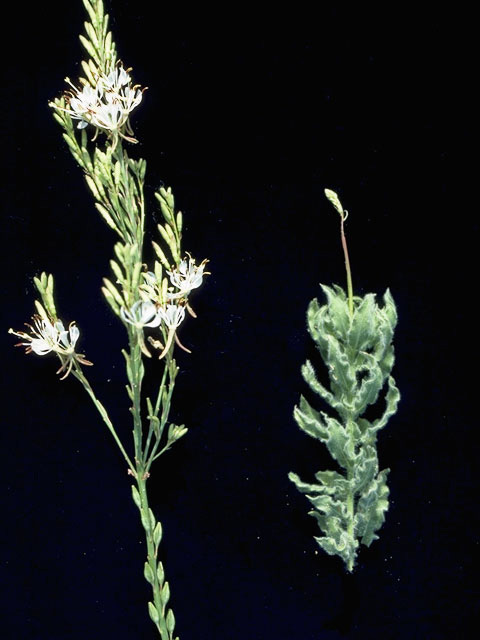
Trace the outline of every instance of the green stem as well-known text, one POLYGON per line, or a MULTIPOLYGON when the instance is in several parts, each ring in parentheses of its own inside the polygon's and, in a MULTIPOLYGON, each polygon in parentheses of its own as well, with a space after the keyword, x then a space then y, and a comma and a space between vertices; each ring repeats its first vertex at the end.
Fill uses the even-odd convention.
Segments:
MULTIPOLYGON (((347 467, 347 478, 349 487, 346 504, 347 508, 347 514, 348 520, 347 531, 350 541, 352 541, 352 552, 347 563, 347 570, 352 573, 355 560, 355 553, 353 546, 354 542, 355 544, 354 531, 355 498, 353 486, 354 472, 354 463, 349 463, 347 467)), ((349 439, 354 440, 353 428, 353 421, 351 415, 347 419, 346 428, 349 439)))
MULTIPOLYGON (((349 467, 347 473, 347 478, 350 487, 347 499, 348 526, 347 531, 350 540, 354 542, 354 492, 352 488, 353 474, 353 467, 349 467)), ((352 572, 355 558, 354 557, 354 553, 352 553, 349 558, 347 564, 347 568, 349 572, 352 572)))
POLYGON ((157 443, 154 450, 153 450, 151 455, 147 464, 147 470, 151 468, 152 463, 170 448, 171 443, 167 443, 161 450, 157 452, 158 448, 158 447, 157 443))
POLYGON ((167 628, 166 623, 166 602, 164 602, 162 597, 163 579, 161 583, 157 570, 157 565, 158 561, 157 556, 158 551, 155 545, 149 506, 146 485, 147 475, 143 468, 139 467, 137 477, 137 484, 140 497, 141 511, 143 514, 143 519, 147 548, 147 563, 150 568, 150 572, 153 577, 152 591, 153 597, 153 602, 159 615, 158 623, 155 623, 162 639, 163 640, 172 640, 172 637, 167 628))
POLYGON ((107 426, 127 463, 134 476, 137 474, 134 466, 124 448, 107 413, 106 410, 96 397, 90 384, 84 375, 82 370, 76 361, 75 361, 72 374, 80 381, 95 405, 103 420, 107 426))
POLYGON ((131 384, 133 397, 132 416, 133 414, 135 457, 137 462, 142 460, 142 443, 143 435, 141 411, 141 388, 143 376, 143 365, 141 357, 141 350, 135 330, 129 328, 130 350, 130 361, 132 373, 132 377, 131 384))
POLYGON ((353 316, 353 290, 352 281, 351 270, 348 251, 344 227, 345 216, 343 212, 340 214, 341 220, 341 240, 345 258, 345 262, 347 277, 348 303, 349 310, 350 316, 353 316))
MULTIPOLYGON (((165 384, 167 372, 167 366, 165 366, 164 369, 160 386, 158 391, 157 398, 155 405, 153 409, 153 414, 150 420, 149 430, 146 442, 144 449, 143 461, 145 465, 148 455, 150 449, 152 436, 154 435, 155 429, 155 422, 154 418, 157 418, 158 416, 161 400, 162 402, 163 391, 165 384)), ((159 435, 155 434, 158 441, 162 434, 162 430, 159 428, 159 435)), ((147 472, 149 469, 149 464, 146 464, 147 472)))
POLYGON ((168 359, 165 365, 165 371, 168 371, 169 378, 168 383, 168 388, 166 397, 160 397, 160 391, 155 408, 156 416, 160 409, 160 402, 163 404, 159 427, 159 434, 149 454, 145 449, 146 469, 148 472, 153 462, 153 461, 162 455, 169 447, 171 443, 169 442, 158 452, 163 432, 169 416, 171 401, 175 384, 176 370, 176 366, 171 355, 171 350, 166 357, 168 359))

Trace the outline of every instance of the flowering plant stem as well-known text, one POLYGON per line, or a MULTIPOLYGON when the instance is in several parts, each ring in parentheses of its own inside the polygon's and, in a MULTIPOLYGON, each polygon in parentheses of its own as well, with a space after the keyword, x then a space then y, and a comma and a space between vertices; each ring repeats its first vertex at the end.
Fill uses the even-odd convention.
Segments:
POLYGON ((149 614, 163 640, 174 640, 175 617, 171 609, 167 608, 171 591, 158 557, 163 528, 148 505, 147 484, 153 463, 188 431, 185 427, 170 423, 166 431, 178 368, 172 354, 176 345, 188 351, 180 342, 176 332, 188 312, 195 317, 188 300, 190 292, 202 284, 206 260, 198 266, 190 255, 182 258, 182 212, 176 211, 172 190, 161 188, 155 193, 165 223, 158 225, 160 243, 152 242, 156 257, 152 270, 147 272, 143 257, 145 214, 144 183, 146 161, 130 159, 123 142, 136 143, 129 119, 132 110, 141 102, 143 93, 117 59, 115 44, 108 29, 108 16, 104 13, 103 0, 83 0, 90 21, 85 23, 86 36, 79 37, 90 59, 81 63, 85 77, 79 79, 77 86, 68 79, 69 90, 50 104, 69 149, 82 170, 98 211, 119 239, 114 248, 115 258, 110 263, 114 279, 104 278, 103 293, 108 304, 125 327, 128 339, 128 350, 123 349, 128 383, 126 388, 131 404, 130 410, 133 418, 133 459, 129 454, 105 407, 98 399, 82 368, 93 364, 75 350, 80 331, 73 322, 67 328, 58 317, 55 304, 53 276, 44 273, 34 280, 42 301, 36 300, 37 313, 27 332, 9 331, 20 337, 27 352, 42 355, 53 353, 60 359, 62 380, 71 373, 82 384, 113 437, 135 482, 131 489, 145 533, 147 552, 143 575, 152 588, 152 600, 148 604, 149 614), (141 397, 145 371, 143 359, 152 357, 151 348, 158 351, 163 370, 155 402, 141 397), (95 129, 93 151, 87 134, 95 129), (157 332, 146 336, 146 328, 157 332))

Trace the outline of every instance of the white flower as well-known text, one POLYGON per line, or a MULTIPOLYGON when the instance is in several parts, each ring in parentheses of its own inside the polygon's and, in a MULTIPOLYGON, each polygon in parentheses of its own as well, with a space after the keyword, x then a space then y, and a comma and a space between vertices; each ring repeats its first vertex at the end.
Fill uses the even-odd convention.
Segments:
POLYGON ((121 314, 124 321, 133 325, 138 329, 145 327, 157 327, 160 325, 162 318, 160 311, 153 302, 139 300, 133 304, 129 311, 122 307, 121 314))
POLYGON ((185 317, 185 307, 173 304, 169 304, 164 308, 160 308, 159 311, 161 318, 167 327, 174 330, 181 324, 185 317))
POLYGON ((166 307, 160 307, 158 311, 164 323, 168 329, 168 333, 166 343, 164 347, 159 341, 150 341, 157 348, 163 348, 163 349, 159 357, 161 360, 168 352, 174 339, 177 344, 183 349, 188 352, 191 352, 181 344, 176 334, 176 330, 185 317, 185 308, 186 307, 174 304, 167 304, 166 307))
POLYGON ((25 342, 19 344, 26 347, 27 353, 32 351, 39 355, 45 355, 53 351, 65 355, 71 354, 74 350, 75 344, 78 338, 79 330, 74 324, 70 325, 69 330, 65 330, 63 323, 60 321, 52 322, 39 316, 33 318, 34 326, 26 324, 31 330, 31 334, 10 330, 9 332, 22 338, 25 342))
POLYGON ((79 129, 85 128, 88 124, 92 122, 92 117, 95 113, 102 98, 101 88, 98 84, 94 89, 90 85, 86 85, 80 90, 73 86, 67 77, 67 82, 71 85, 75 92, 75 93, 70 96, 69 103, 70 109, 64 109, 70 114, 72 118, 80 120, 78 124, 79 129))
POLYGON ((51 352, 56 353, 60 358, 62 365, 57 373, 66 371, 62 379, 70 373, 74 360, 87 365, 93 364, 82 355, 75 353, 75 346, 80 334, 79 330, 74 323, 70 324, 68 330, 65 329, 63 324, 59 319, 55 322, 40 316, 34 316, 33 321, 33 325, 26 325, 32 333, 18 332, 10 328, 9 333, 16 335, 23 340, 15 346, 26 346, 26 353, 34 352, 38 355, 46 355, 51 352))
POLYGON ((106 90, 117 91, 120 87, 131 84, 131 78, 128 72, 122 67, 117 67, 108 74, 106 76, 102 76, 102 83, 106 90))
POLYGON ((65 78, 71 88, 66 95, 66 100, 69 108, 61 108, 54 104, 53 106, 66 112, 74 119, 79 120, 78 128, 85 128, 89 123, 98 129, 113 133, 115 141, 117 134, 132 141, 136 140, 124 135, 121 130, 125 127, 130 132, 128 121, 129 115, 142 99, 143 93, 139 86, 132 86, 130 74, 122 67, 118 67, 106 75, 102 75, 98 77, 96 86, 85 85, 80 89, 74 86, 70 80, 65 78))
POLYGON ((171 282, 179 291, 170 295, 171 299, 187 296, 192 289, 199 287, 202 283, 206 261, 204 261, 198 266, 195 265, 195 260, 189 255, 187 264, 187 258, 183 259, 175 270, 168 272, 171 282))
POLYGON ((78 327, 72 322, 69 327, 68 332, 64 329, 61 321, 56 323, 60 329, 60 342, 65 346, 66 352, 70 353, 74 351, 76 343, 79 337, 80 333, 78 327))
POLYGON ((138 87, 131 87, 129 86, 124 88, 119 96, 122 101, 124 110, 129 113, 141 102, 143 95, 142 90, 138 87))
POLYGON ((59 328, 58 323, 52 324, 39 317, 34 317, 34 327, 31 327, 32 331, 31 336, 22 331, 15 334, 21 337, 28 341, 21 344, 27 347, 28 352, 32 351, 39 355, 45 355, 55 350, 59 347, 60 335, 60 331, 64 331, 63 324, 59 328))
POLYGON ((125 124, 128 114, 124 112, 121 104, 111 99, 108 99, 105 104, 100 104, 93 115, 92 113, 91 123, 95 126, 104 130, 115 131, 125 124))

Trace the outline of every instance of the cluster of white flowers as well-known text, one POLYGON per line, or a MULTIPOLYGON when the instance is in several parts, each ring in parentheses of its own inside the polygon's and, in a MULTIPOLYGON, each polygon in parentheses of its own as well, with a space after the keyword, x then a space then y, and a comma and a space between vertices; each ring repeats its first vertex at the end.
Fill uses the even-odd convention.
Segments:
POLYGON ((170 299, 182 298, 186 298, 193 289, 202 285, 206 260, 196 267, 194 259, 189 256, 188 264, 186 258, 183 259, 176 270, 167 273, 169 274, 172 285, 180 291, 170 293, 170 299))
POLYGON ((33 316, 33 326, 25 324, 30 330, 30 334, 25 332, 18 331, 9 328, 9 333, 16 335, 23 340, 15 346, 22 346, 26 347, 26 353, 34 352, 39 355, 45 355, 52 352, 56 353, 60 357, 62 365, 57 373, 65 372, 62 379, 68 376, 72 368, 74 361, 87 365, 93 364, 85 359, 83 355, 75 353, 75 346, 80 334, 79 330, 73 321, 67 331, 60 320, 52 321, 44 317, 38 316, 33 316))
POLYGON ((185 307, 173 304, 168 304, 164 307, 157 307, 155 303, 150 300, 145 301, 139 300, 133 304, 129 310, 121 308, 121 314, 124 321, 134 326, 138 329, 145 327, 158 327, 162 322, 169 328, 177 328, 181 323, 185 316, 185 307))
MULTIPOLYGON (((190 255, 182 260, 177 268, 168 272, 172 286, 166 290, 166 301, 162 289, 162 284, 152 271, 144 274, 145 283, 142 287, 142 291, 149 299, 136 301, 130 309, 121 308, 121 315, 124 321, 134 326, 139 330, 145 327, 159 327, 162 323, 168 330, 167 344, 163 348, 160 358, 166 353, 174 338, 178 345, 188 351, 179 341, 176 335, 176 331, 185 318, 187 307, 193 316, 193 313, 187 304, 187 298, 190 292, 202 285, 206 260, 197 266, 190 255)), ((161 344, 157 341, 151 340, 152 344, 161 344)))
POLYGON ((99 76, 95 88, 88 84, 79 89, 66 77, 66 81, 71 86, 71 90, 66 93, 68 108, 62 109, 71 115, 73 119, 79 120, 78 127, 80 130, 90 124, 98 129, 120 135, 131 141, 135 139, 125 136, 122 132, 123 127, 128 124, 128 119, 131 112, 142 100, 142 90, 138 85, 132 86, 131 75, 121 66, 116 68, 107 75, 99 76))

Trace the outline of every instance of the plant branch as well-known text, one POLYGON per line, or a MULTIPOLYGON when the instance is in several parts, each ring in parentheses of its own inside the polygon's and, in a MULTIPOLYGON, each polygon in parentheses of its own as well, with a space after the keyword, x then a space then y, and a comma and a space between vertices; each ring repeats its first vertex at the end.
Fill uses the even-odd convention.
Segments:
POLYGON ((90 397, 108 428, 127 463, 131 472, 136 476, 136 469, 125 450, 122 443, 119 438, 105 408, 97 398, 90 384, 84 375, 80 366, 75 361, 72 371, 73 375, 79 380, 90 397))
POLYGON ((347 282, 348 302, 349 311, 351 318, 353 315, 353 289, 351 271, 350 263, 347 244, 346 238, 344 230, 344 224, 346 217, 342 212, 341 217, 341 237, 342 245, 344 253, 347 278, 347 282))

